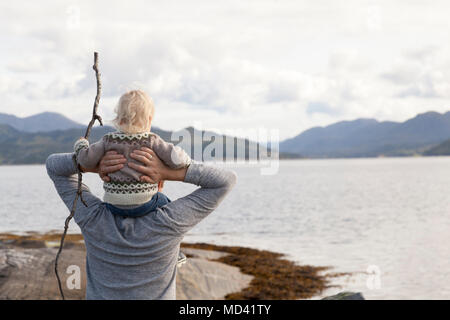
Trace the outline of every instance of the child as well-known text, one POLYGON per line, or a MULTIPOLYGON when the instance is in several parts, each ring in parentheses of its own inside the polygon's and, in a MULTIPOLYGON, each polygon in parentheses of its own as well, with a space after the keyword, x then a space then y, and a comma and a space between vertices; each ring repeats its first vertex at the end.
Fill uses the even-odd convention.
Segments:
MULTIPOLYGON (((76 141, 74 147, 78 164, 83 167, 89 169, 95 168, 106 152, 112 150, 124 155, 128 162, 138 163, 129 156, 133 151, 142 147, 147 147, 153 150, 160 159, 169 167, 177 169, 189 166, 191 159, 183 149, 166 142, 157 135, 149 131, 154 114, 154 107, 152 102, 144 92, 139 90, 133 90, 122 95, 115 110, 117 114, 113 124, 119 131, 105 134, 97 143, 90 145, 87 139, 81 138, 76 141)), ((104 182, 104 200, 112 213, 126 217, 140 217, 171 201, 158 191, 158 184, 145 183, 140 180, 142 174, 125 165, 121 170, 109 174, 110 182, 104 182)), ((182 259, 180 253, 179 265, 182 259)))
MULTIPOLYGON (((169 167, 176 169, 189 166, 191 159, 182 148, 166 142, 157 135, 150 132, 151 122, 154 115, 154 108, 152 102, 144 92, 139 90, 135 90, 126 93, 121 97, 115 111, 117 115, 114 120, 114 124, 118 132, 107 133, 96 143, 89 145, 88 140, 81 138, 75 142, 74 148, 77 158, 78 164, 89 169, 95 168, 106 152, 112 150, 124 155, 128 162, 137 162, 130 157, 131 152, 144 146, 152 149, 161 160, 169 167)), ((143 183, 140 178, 142 174, 127 166, 109 175, 111 182, 104 182, 104 201, 115 206, 124 207, 131 206, 135 207, 149 202, 158 190, 158 184, 143 183)))

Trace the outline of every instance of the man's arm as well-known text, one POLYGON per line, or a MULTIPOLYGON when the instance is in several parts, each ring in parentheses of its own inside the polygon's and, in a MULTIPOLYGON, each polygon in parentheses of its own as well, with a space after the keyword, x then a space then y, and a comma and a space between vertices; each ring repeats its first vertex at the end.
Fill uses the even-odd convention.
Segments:
MULTIPOLYGON (((69 210, 71 211, 78 187, 78 180, 76 167, 72 157, 73 157, 73 153, 65 153, 63 154, 53 154, 48 157, 46 161, 46 167, 48 175, 54 183, 56 189, 59 195, 69 210)), ((89 188, 84 184, 82 184, 82 195, 85 202, 87 203, 88 207, 85 207, 79 199, 74 216, 76 222, 80 227, 84 224, 95 209, 101 202, 101 200, 91 194, 89 188)))
POLYGON ((151 150, 146 149, 146 152, 138 151, 131 154, 132 157, 145 165, 128 164, 133 168, 148 176, 154 182, 162 180, 182 181, 200 186, 201 187, 188 195, 174 201, 159 209, 155 218, 164 232, 169 232, 181 235, 186 233, 214 210, 231 190, 237 179, 236 174, 232 171, 219 168, 198 163, 191 163, 188 168, 176 169, 172 169, 164 165, 151 150))
POLYGON ((158 215, 161 221, 166 225, 168 225, 178 233, 182 234, 186 233, 218 207, 220 203, 231 190, 236 182, 236 174, 232 171, 219 168, 198 163, 193 163, 188 167, 185 177, 183 181, 200 186, 200 188, 186 196, 176 200, 161 208, 158 215))

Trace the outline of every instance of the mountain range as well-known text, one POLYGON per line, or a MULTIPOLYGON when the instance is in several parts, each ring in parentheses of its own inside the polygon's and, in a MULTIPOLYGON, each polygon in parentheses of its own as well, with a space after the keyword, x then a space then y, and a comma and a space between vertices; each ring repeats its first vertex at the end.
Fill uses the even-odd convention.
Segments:
POLYGON ((352 121, 343 121, 324 127, 314 127, 280 143, 280 151, 293 153, 312 158, 349 157, 407 156, 426 154, 428 150, 450 138, 450 111, 443 114, 432 112, 420 114, 415 117, 404 122, 398 122, 386 121, 382 122, 372 119, 359 119, 352 121))
POLYGON ((19 131, 28 132, 46 132, 50 131, 70 129, 75 128, 81 128, 86 127, 78 123, 67 118, 60 114, 52 112, 45 112, 23 118, 20 118, 10 114, 0 113, 0 124, 6 124, 19 131))
MULTIPOLYGON (((309 129, 294 137, 280 142, 279 148, 280 158, 309 158, 403 156, 422 155, 450 155, 450 112, 442 114, 435 112, 426 112, 404 122, 379 121, 372 119, 359 119, 351 121, 343 121, 324 127, 317 127, 309 129)), ((57 152, 71 152, 74 141, 83 134, 86 126, 73 121, 57 113, 46 112, 29 117, 21 118, 11 115, 0 113, 0 164, 21 164, 44 163, 49 154, 57 152)), ((222 151, 224 155, 231 151, 235 158, 248 159, 250 153, 261 155, 262 147, 256 142, 229 136, 218 136, 223 139, 218 142, 214 140, 203 138, 214 133, 206 131, 200 131, 191 127, 176 132, 166 131, 152 126, 152 131, 161 136, 164 140, 177 144, 183 148, 196 160, 211 160, 215 153, 209 154, 205 152, 199 155, 194 152, 196 147, 203 151, 210 150, 211 143, 222 144, 222 151), (242 150, 239 156, 237 150, 242 150)), ((108 126, 94 126, 89 141, 98 141, 105 133, 116 130, 108 126)))
MULTIPOLYGON (((86 126, 72 121, 59 114, 51 113, 40 114, 30 117, 22 118, 0 113, 0 164, 25 164, 44 163, 49 154, 61 152, 72 152, 75 140, 84 135, 86 126)), ((171 142, 183 148, 194 160, 203 161, 224 159, 225 155, 235 159, 248 159, 250 155, 256 154, 261 155, 260 151, 264 150, 258 143, 244 139, 221 135, 206 131, 200 131, 192 127, 173 132, 160 129, 156 127, 152 127, 151 131, 157 134, 166 141, 171 142), (215 143, 218 152, 222 152, 222 158, 211 149, 211 143, 215 143), (214 139, 207 139, 208 135, 220 138, 216 143, 214 139)), ((93 142, 98 140, 108 132, 116 131, 114 127, 96 125, 92 130, 89 140, 93 142)))

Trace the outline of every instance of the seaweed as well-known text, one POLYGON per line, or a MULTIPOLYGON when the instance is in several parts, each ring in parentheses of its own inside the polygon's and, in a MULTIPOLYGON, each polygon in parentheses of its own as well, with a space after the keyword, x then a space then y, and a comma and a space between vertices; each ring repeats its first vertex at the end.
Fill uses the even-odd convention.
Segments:
POLYGON ((332 268, 329 266, 322 266, 300 265, 283 258, 283 254, 268 251, 236 246, 224 246, 201 243, 182 243, 180 247, 219 251, 228 253, 228 255, 213 260, 233 266, 239 267, 242 273, 250 275, 254 277, 248 287, 239 292, 229 294, 224 298, 232 300, 245 300, 298 299, 306 299, 318 295, 325 289, 336 286, 330 284, 330 278, 346 275, 349 273, 323 273, 332 268))

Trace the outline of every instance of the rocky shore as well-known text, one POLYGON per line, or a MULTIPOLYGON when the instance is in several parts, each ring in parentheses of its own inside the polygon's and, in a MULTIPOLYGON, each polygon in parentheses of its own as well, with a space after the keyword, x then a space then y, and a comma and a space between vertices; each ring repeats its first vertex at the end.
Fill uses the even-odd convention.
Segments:
MULTIPOLYGON (((177 299, 301 299, 313 297, 331 286, 330 279, 341 274, 326 273, 327 267, 300 266, 282 258, 282 254, 240 247, 230 247, 205 244, 191 244, 183 243, 181 247, 188 258, 186 263, 179 267, 177 277, 177 299)), ((46 234, 29 233, 25 235, 0 234, 0 299, 60 299, 54 271, 54 261, 61 235, 52 233, 46 234)), ((68 235, 59 264, 60 275, 65 289, 66 299, 85 299, 85 249, 82 235, 68 235), (77 270, 68 268, 75 265, 81 276, 78 284, 72 276, 77 270), (74 288, 67 288, 67 283, 74 288)))

